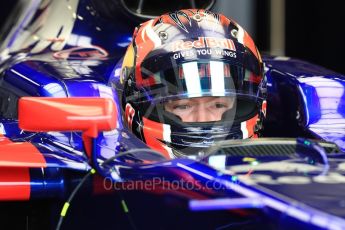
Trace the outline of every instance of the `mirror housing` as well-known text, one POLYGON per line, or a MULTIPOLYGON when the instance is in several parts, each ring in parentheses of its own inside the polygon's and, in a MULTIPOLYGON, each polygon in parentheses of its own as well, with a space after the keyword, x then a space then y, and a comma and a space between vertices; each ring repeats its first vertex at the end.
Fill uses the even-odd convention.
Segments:
POLYGON ((67 98, 35 97, 22 97, 19 101, 18 112, 19 128, 28 131, 38 132, 59 131, 82 131, 84 136, 92 138, 96 138, 101 131, 108 131, 116 128, 117 120, 117 110, 113 100, 109 98, 101 98, 91 97, 85 98, 81 97, 67 98))

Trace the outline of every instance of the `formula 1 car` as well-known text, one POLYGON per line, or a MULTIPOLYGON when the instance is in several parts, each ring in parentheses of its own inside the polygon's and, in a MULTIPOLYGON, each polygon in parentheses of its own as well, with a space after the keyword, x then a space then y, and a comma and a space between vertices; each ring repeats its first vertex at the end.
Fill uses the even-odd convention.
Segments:
MULTIPOLYGON (((267 81, 267 107, 264 133, 264 138, 218 142, 202 155, 186 158, 165 159, 159 152, 151 149, 129 132, 123 124, 120 103, 112 83, 118 80, 122 57, 130 41, 135 25, 151 13, 143 14, 145 8, 139 5, 135 11, 135 1, 47 0, 21 1, 2 33, 0 64, 1 79, 0 86, 0 197, 1 227, 9 227, 17 229, 81 228, 158 229, 292 229, 345 229, 345 154, 345 76, 303 61, 284 57, 264 56, 265 74, 267 81)), ((215 1, 207 1, 199 6, 192 0, 192 7, 211 8, 215 1)))

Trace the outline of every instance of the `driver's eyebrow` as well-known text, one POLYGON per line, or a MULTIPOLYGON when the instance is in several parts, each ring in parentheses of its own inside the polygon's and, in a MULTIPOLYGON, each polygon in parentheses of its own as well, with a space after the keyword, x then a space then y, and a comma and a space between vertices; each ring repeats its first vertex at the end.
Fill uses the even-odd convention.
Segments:
POLYGON ((191 100, 192 99, 181 98, 183 99, 179 99, 169 100, 163 103, 167 104, 170 104, 182 102, 187 102, 191 100))
POLYGON ((168 104, 170 104, 190 102, 198 102, 200 98, 206 99, 205 101, 206 103, 211 101, 220 100, 227 100, 226 98, 218 97, 200 97, 196 98, 184 98, 172 100, 169 100, 163 103, 168 104))

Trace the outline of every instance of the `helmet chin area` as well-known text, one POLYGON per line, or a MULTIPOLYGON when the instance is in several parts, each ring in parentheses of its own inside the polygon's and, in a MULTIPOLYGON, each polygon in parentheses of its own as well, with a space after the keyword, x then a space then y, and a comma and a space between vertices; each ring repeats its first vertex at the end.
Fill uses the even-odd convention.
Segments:
POLYGON ((177 157, 195 157, 202 156, 206 152, 208 148, 213 146, 215 143, 226 140, 237 139, 244 139, 243 133, 241 129, 241 124, 231 125, 227 126, 223 124, 214 125, 214 123, 210 122, 206 124, 204 123, 193 123, 193 126, 188 126, 177 128, 176 126, 172 127, 171 134, 170 133, 171 139, 168 141, 160 140, 161 143, 171 149, 174 156, 177 157))

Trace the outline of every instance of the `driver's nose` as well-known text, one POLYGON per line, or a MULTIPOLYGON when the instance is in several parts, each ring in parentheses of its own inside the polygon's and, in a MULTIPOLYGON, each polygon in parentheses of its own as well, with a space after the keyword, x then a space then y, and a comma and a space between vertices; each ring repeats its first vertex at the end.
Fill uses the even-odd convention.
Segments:
POLYGON ((195 118, 196 116, 196 122, 204 122, 213 121, 214 119, 213 114, 206 110, 208 109, 202 107, 200 108, 196 111, 195 118))

